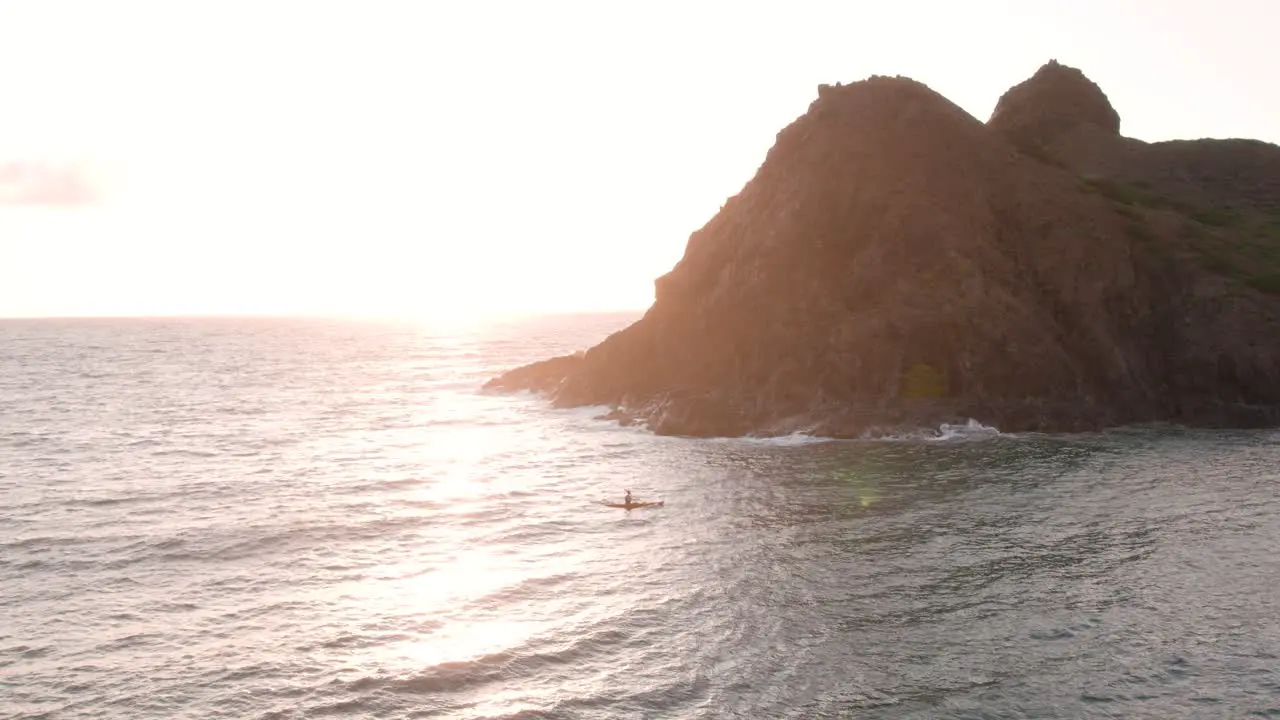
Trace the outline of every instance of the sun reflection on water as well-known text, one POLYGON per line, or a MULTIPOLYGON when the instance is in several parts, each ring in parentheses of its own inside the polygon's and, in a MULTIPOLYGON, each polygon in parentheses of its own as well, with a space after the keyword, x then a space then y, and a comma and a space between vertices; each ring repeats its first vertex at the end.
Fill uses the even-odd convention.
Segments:
POLYGON ((385 566, 348 598, 364 617, 397 618, 401 625, 414 631, 400 631, 404 639, 372 649, 362 664, 392 672, 419 675, 444 666, 487 660, 505 661, 501 653, 518 651, 565 620, 544 613, 531 614, 510 603, 523 584, 554 574, 569 572, 571 563, 550 558, 536 567, 516 563, 499 543, 482 543, 468 530, 440 527, 423 539, 421 554, 413 559, 385 566))
POLYGON ((381 659, 390 665, 400 665, 416 670, 423 670, 449 664, 471 662, 518 648, 552 627, 549 621, 488 619, 480 620, 454 621, 437 631, 419 639, 388 646, 380 651, 381 659))
MULTIPOLYGON (((589 559, 579 554, 566 555, 554 537, 533 548, 527 547, 531 510, 514 496, 534 492, 545 480, 546 468, 533 463, 511 464, 513 447, 543 439, 498 423, 477 423, 475 417, 504 417, 496 412, 510 412, 510 398, 496 411, 489 407, 500 401, 469 391, 464 393, 442 392, 431 395, 429 407, 392 416, 376 434, 381 449, 395 448, 394 457, 385 467, 384 512, 399 518, 431 518, 403 541, 378 547, 374 566, 345 586, 341 600, 345 624, 376 627, 383 641, 352 654, 351 646, 344 646, 345 658, 361 676, 388 676, 426 688, 442 684, 461 688, 517 659, 539 654, 542 643, 582 620, 583 612, 600 612, 599 602, 588 608, 564 603, 553 587, 576 574, 589 559)), ((456 382, 438 374, 421 382, 456 382)), ((352 449, 369 438, 351 436, 352 449)), ((486 696, 496 710, 507 703, 486 696)))

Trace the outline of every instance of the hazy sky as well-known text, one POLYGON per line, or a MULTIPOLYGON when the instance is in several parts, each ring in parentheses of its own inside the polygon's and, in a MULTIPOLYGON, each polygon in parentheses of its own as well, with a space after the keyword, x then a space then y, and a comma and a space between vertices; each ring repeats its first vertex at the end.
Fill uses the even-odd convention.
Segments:
POLYGON ((245 313, 407 314, 449 319, 478 311, 642 308, 652 300, 652 280, 680 259, 687 237, 753 174, 780 128, 805 110, 820 84, 881 74, 914 76, 985 120, 1001 93, 1051 58, 1080 68, 1103 87, 1122 117, 1122 133, 1144 139, 1246 136, 1280 142, 1280 56, 1273 43, 1280 7, 1274 0, 1002 2, 580 2, 342 2, 0 1, 0 316, 245 313))

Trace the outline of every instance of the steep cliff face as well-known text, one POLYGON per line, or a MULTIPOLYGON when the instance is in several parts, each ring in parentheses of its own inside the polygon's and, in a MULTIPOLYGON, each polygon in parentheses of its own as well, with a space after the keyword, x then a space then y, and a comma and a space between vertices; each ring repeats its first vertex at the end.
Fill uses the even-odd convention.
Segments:
POLYGON ((1153 419, 1215 424, 1259 424, 1280 421, 1280 303, 1262 289, 1206 272, 1181 240, 1185 225, 1173 210, 1126 207, 1042 151, 1068 139, 1100 134, 1118 142, 1119 118, 1099 89, 1078 71, 1053 63, 1005 95, 989 124, 983 124, 925 86, 909 79, 877 77, 847 86, 823 86, 807 112, 782 131, 753 179, 690 239, 683 259, 656 283, 655 303, 642 319, 579 356, 559 358, 512 371, 488 384, 492 388, 532 388, 547 392, 560 405, 609 404, 620 419, 648 422, 657 432, 694 435, 774 434, 801 430, 836 436, 975 418, 1007 429, 1066 430, 1153 419))

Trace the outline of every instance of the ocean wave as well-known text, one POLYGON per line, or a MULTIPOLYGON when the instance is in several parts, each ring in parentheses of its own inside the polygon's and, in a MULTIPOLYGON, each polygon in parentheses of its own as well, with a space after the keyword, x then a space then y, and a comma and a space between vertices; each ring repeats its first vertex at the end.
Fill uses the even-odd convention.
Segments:
POLYGON ((387 491, 402 490, 417 487, 429 482, 428 478, 420 477, 404 478, 380 480, 355 484, 343 488, 343 492, 350 494, 358 494, 370 491, 387 491))
MULTIPOLYGON (((391 632, 366 634, 344 633, 314 645, 307 645, 300 648, 303 652, 317 649, 358 649, 374 647, 383 647, 413 640, 415 636, 405 633, 391 632)), ((440 623, 435 623, 436 627, 440 627, 440 623)))
POLYGON ((884 442, 940 442, 987 439, 994 437, 1013 437, 1000 432, 997 428, 970 419, 964 424, 942 424, 936 428, 921 428, 913 430, 904 430, 898 427, 890 428, 872 428, 865 431, 857 438, 837 438, 811 434, 801 431, 775 436, 752 436, 700 438, 703 442, 727 444, 741 444, 781 448, 833 443, 884 442))
MULTIPOLYGON (((551 538, 574 532, 579 527, 574 523, 555 520, 548 520, 533 522, 523 520, 517 524, 496 529, 493 533, 481 538, 480 542, 493 546, 530 547, 546 542, 551 538)), ((507 497, 531 496, 535 493, 507 493, 507 497)))
POLYGON ((49 549, 57 547, 80 545, 87 543, 88 539, 70 536, 52 536, 40 535, 13 540, 0 544, 0 548, 7 550, 16 550, 49 549))
POLYGON ((188 613, 200 609, 200 605, 192 602, 162 601, 146 607, 148 611, 159 613, 188 613))
MULTIPOLYGON (((906 431, 900 427, 867 429, 857 438, 838 438, 812 434, 802 430, 783 435, 756 435, 685 438, 702 442, 742 444, 770 447, 799 447, 809 445, 843 442, 943 442, 987 439, 995 437, 1015 437, 1001 432, 997 427, 986 425, 971 417, 963 424, 943 423, 936 428, 920 428, 906 431)), ((582 427, 657 436, 645 421, 624 424, 611 417, 615 409, 606 405, 588 405, 568 408, 546 408, 552 415, 569 419, 582 427)), ((506 395, 543 399, 540 394, 529 391, 520 391, 506 395)))
POLYGON ((8 655, 18 659, 34 659, 49 656, 55 652, 54 646, 50 645, 36 646, 18 645, 16 646, 0 649, 0 655, 8 655))
POLYGON ((165 634, 161 632, 145 632, 143 633, 132 633, 111 639, 96 646, 92 652, 107 654, 156 642, 164 638, 165 634))
POLYGON ((0 436, 0 442, 12 449, 20 449, 32 447, 49 442, 51 438, 43 435, 27 433, 13 433, 6 436, 0 436))
POLYGON ((873 428, 864 432, 857 440, 866 442, 945 442, 982 440, 1000 437, 1007 438, 1016 436, 1001 433, 995 426, 988 426, 969 418, 965 424, 952 424, 944 423, 936 428, 922 428, 911 430, 873 428))
POLYGON ((705 442, 719 443, 742 444, 770 447, 792 447, 835 442, 842 442, 841 439, 809 435, 803 432, 795 432, 787 435, 773 436, 751 436, 706 438, 705 442))
POLYGON ((497 610, 512 603, 542 600, 554 596, 554 589, 578 577, 578 573, 571 572, 550 575, 527 577, 515 583, 482 596, 471 602, 476 610, 497 610))
POLYGON ((70 506, 93 507, 108 507, 160 501, 170 498, 170 495, 160 494, 140 494, 138 495, 121 495, 102 497, 89 497, 66 501, 65 505, 70 506))
POLYGON ((154 457, 173 457, 196 458, 209 458, 216 457, 220 454, 214 451, 190 449, 186 448, 176 448, 172 449, 156 450, 150 454, 154 457))
POLYGON ((511 681, 551 672, 558 668, 571 667, 605 654, 626 640, 628 634, 616 629, 607 629, 579 636, 569 641, 550 643, 544 639, 532 639, 516 647, 486 654, 467 660, 444 662, 408 676, 374 676, 357 679, 348 685, 348 692, 363 693, 382 691, 398 694, 418 695, 459 693, 501 681, 511 681))
POLYGON ((255 618, 266 617, 276 617, 283 616, 287 611, 297 609, 305 609, 311 606, 310 602, 297 600, 270 602, 235 609, 219 614, 215 621, 220 624, 234 624, 255 618))
POLYGON ((545 392, 523 388, 514 390, 498 388, 486 387, 482 383, 472 387, 476 395, 507 398, 515 400, 532 401, 544 401, 549 399, 549 395, 545 392))
POLYGON ((245 528, 228 528, 216 535, 181 537, 150 538, 121 549, 130 553, 106 564, 110 568, 121 568, 144 561, 214 563, 245 559, 262 555, 281 558, 282 563, 294 562, 300 550, 313 555, 335 543, 343 544, 374 540, 388 541, 400 533, 413 530, 430 523, 429 517, 410 514, 371 518, 345 524, 335 520, 318 523, 301 523, 294 525, 273 525, 245 528))
POLYGON ((963 425, 942 424, 939 428, 937 440, 943 441, 961 439, 981 439, 1005 435, 994 426, 989 426, 971 418, 963 425))

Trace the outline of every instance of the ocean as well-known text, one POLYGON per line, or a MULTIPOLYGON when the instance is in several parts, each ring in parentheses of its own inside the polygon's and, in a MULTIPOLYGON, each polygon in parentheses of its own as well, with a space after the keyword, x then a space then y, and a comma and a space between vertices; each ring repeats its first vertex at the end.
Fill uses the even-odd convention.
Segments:
POLYGON ((824 442, 800 435, 774 439, 687 439, 657 436, 597 419, 601 408, 554 409, 537 396, 481 393, 483 381, 515 365, 587 347, 635 318, 604 315, 550 317, 446 331, 406 323, 267 319, 0 320, 0 718, 1221 718, 1280 717, 1280 432, 1129 428, 1082 435, 1009 435, 978 424, 874 441, 824 442), (628 491, 666 505, 629 512, 600 505, 628 491))

